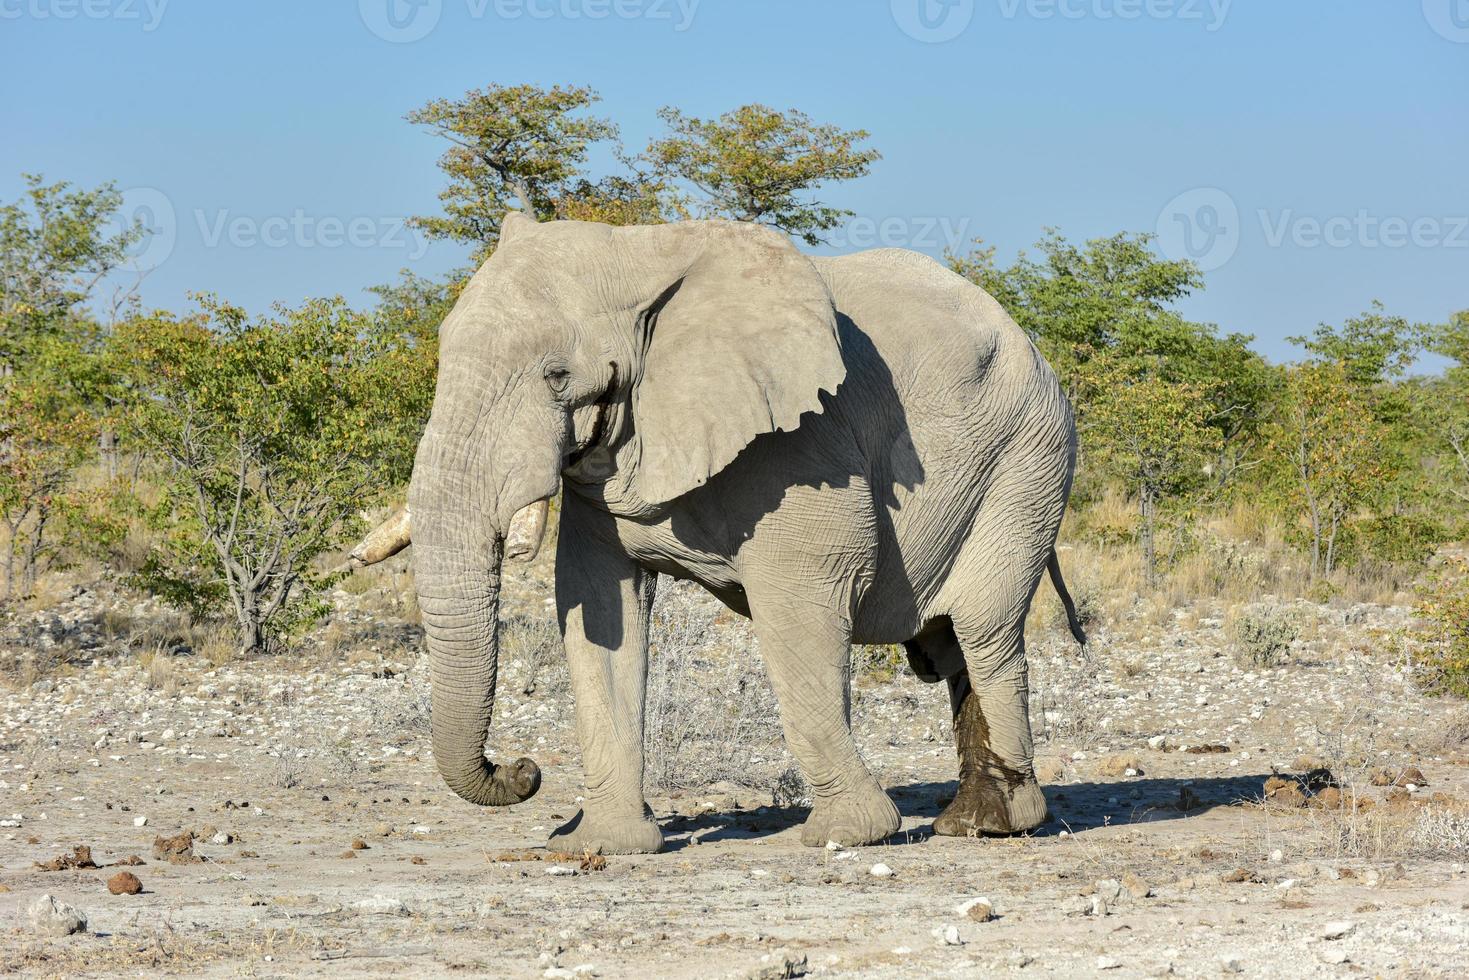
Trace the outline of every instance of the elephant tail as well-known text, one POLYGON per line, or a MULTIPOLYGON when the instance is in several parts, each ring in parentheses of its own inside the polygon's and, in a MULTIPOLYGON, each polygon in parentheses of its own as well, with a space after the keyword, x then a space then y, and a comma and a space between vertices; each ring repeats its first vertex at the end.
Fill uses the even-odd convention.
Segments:
POLYGON ((1089 657, 1090 653, 1089 642, 1073 600, 1065 584, 1057 554, 1053 547, 1047 561, 1047 568, 1052 583, 1065 610, 1070 632, 1080 647, 1083 657, 1089 657))

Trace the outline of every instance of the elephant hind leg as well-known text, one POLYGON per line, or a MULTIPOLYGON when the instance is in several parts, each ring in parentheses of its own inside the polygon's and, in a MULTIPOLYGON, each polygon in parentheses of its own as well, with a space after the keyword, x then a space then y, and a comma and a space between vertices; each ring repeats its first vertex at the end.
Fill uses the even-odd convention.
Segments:
POLYGON ((966 670, 948 677, 960 769, 960 787, 954 801, 935 822, 935 833, 946 835, 1005 834, 1029 831, 1046 821, 1046 801, 1035 779, 1024 634, 1025 618, 1052 549, 1062 501, 1038 502, 1024 492, 1026 479, 1017 487, 997 487, 991 497, 1002 505, 981 516, 946 588, 954 630, 966 670))
POLYGON ((933 832, 945 836, 971 836, 983 834, 1012 834, 1034 829, 1047 819, 1046 801, 1034 776, 1027 718, 1016 713, 1017 702, 1022 706, 1027 696, 1023 681, 1018 689, 989 685, 983 695, 974 690, 968 670, 948 679, 961 781, 954 799, 936 819, 933 832), (1016 739, 1013 734, 997 736, 986 714, 986 706, 1000 728, 1024 729, 1024 738, 1016 739))

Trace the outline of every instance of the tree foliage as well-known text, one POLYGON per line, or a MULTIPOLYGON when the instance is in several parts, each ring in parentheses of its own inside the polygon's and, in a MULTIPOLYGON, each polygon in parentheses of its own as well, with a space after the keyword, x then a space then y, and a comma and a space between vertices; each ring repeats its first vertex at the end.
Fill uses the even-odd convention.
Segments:
POLYGON ((880 157, 879 151, 858 146, 871 135, 863 130, 844 130, 832 124, 819 124, 797 109, 782 111, 751 103, 709 120, 689 116, 670 106, 658 113, 671 132, 651 142, 645 154, 657 176, 693 189, 699 214, 767 224, 817 246, 825 233, 853 213, 823 204, 812 195, 825 184, 863 177, 880 157))
POLYGON ((357 515, 407 478, 419 429, 419 412, 404 406, 425 401, 432 381, 414 347, 338 301, 318 301, 251 323, 240 309, 206 299, 199 315, 180 319, 164 313, 127 322, 119 328, 107 353, 121 430, 158 465, 166 492, 150 514, 162 537, 143 572, 143 581, 165 598, 203 614, 230 612, 238 624, 241 650, 254 652, 320 613, 318 595, 329 579, 314 564, 319 554, 346 541, 357 528, 357 515))
POLYGON ((413 218, 412 223, 430 236, 474 244, 480 259, 494 248, 505 212, 519 209, 544 221, 555 217, 567 197, 587 179, 584 168, 591 145, 616 139, 619 130, 611 121, 585 112, 600 99, 593 89, 577 86, 543 88, 528 84, 508 86, 492 84, 455 99, 435 99, 408 114, 407 121, 427 127, 452 143, 438 163, 450 182, 440 196, 446 215, 413 218))

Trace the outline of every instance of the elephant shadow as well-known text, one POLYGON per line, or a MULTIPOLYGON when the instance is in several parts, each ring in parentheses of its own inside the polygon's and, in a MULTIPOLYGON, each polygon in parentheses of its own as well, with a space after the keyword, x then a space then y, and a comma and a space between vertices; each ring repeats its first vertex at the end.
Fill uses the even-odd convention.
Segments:
MULTIPOLYGON (((1217 777, 1147 777, 1042 786, 1049 812, 1046 823, 1022 836, 1044 838, 1112 826, 1179 820, 1197 817, 1219 808, 1260 800, 1262 775, 1217 777)), ((809 811, 805 806, 764 806, 707 812, 696 816, 673 816, 660 821, 666 838, 665 849, 672 852, 696 844, 770 837, 803 824, 809 811)), ((917 844, 932 836, 932 823, 957 790, 958 781, 918 782, 893 786, 888 790, 904 817, 930 818, 928 824, 896 832, 883 843, 887 845, 917 844)))

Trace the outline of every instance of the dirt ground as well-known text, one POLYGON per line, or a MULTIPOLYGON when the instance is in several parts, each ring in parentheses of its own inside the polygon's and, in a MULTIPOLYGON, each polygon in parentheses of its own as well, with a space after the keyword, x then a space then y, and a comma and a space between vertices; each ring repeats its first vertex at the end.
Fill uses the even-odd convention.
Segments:
POLYGON ((333 619, 290 655, 216 666, 158 623, 166 614, 136 597, 89 585, 12 619, 0 636, 8 685, 0 697, 0 972, 34 975, 168 974, 249 976, 424 975, 668 977, 895 976, 1469 976, 1469 753, 1464 709, 1419 695, 1386 650, 1407 614, 1396 606, 1292 605, 1304 626, 1284 666, 1250 669, 1231 655, 1223 611, 1204 601, 1154 626, 1101 625, 1086 661, 1044 615, 1030 633, 1038 755, 1052 819, 1035 834, 1012 839, 935 839, 930 824, 956 783, 944 691, 869 662, 853 696, 861 749, 904 813, 903 831, 882 845, 848 850, 801 847, 802 786, 789 767, 749 633, 694 589, 664 589, 650 705, 652 805, 668 838, 662 854, 600 859, 544 852, 546 833, 576 810, 580 768, 564 674, 545 640, 550 590, 541 564, 508 576, 506 648, 490 754, 533 756, 546 774, 539 795, 513 810, 481 810, 457 800, 440 784, 428 750, 426 668, 401 566, 337 594, 333 619), (88 920, 84 932, 46 936, 27 912, 43 894, 76 908, 88 920), (107 882, 124 869, 141 880, 140 894, 110 894, 107 882), (538 656, 535 692, 523 693, 538 656))

